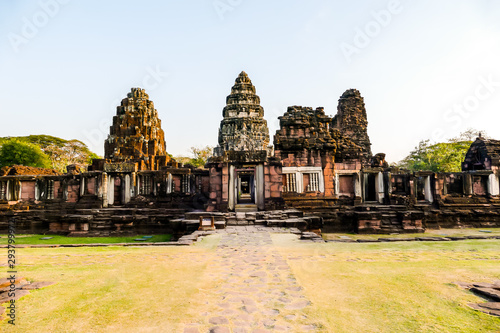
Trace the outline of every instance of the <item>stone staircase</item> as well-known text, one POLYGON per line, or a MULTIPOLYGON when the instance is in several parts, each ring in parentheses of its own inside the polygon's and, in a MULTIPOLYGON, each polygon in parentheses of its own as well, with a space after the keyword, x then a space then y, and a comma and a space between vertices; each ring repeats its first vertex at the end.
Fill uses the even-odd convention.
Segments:
POLYGON ((184 225, 187 232, 197 231, 200 223, 200 217, 204 219, 209 219, 213 217, 215 221, 215 229, 222 229, 233 226, 258 226, 277 227, 296 228, 300 230, 315 229, 320 229, 322 225, 322 218, 315 216, 304 216, 304 212, 297 210, 277 210, 275 211, 256 211, 222 213, 200 212, 190 212, 186 213, 184 218, 180 219, 172 220, 171 223, 178 223, 184 225))

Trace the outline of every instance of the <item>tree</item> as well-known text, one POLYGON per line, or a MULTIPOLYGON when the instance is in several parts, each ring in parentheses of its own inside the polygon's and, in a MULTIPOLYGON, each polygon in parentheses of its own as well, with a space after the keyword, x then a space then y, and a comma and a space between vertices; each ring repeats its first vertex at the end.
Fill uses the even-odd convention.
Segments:
MULTIPOLYGON (((397 164, 398 167, 408 169, 412 171, 427 170, 438 172, 460 172, 462 163, 469 148, 474 139, 478 136, 479 131, 472 129, 468 129, 457 137, 451 139, 444 143, 439 143, 431 144, 429 140, 424 140, 420 141, 418 146, 404 159, 397 164)), ((487 137, 483 132, 481 137, 487 137)))
POLYGON ((16 140, 23 143, 32 144, 39 147, 48 157, 51 163, 51 168, 64 173, 66 170, 66 166, 70 164, 91 164, 93 159, 100 158, 99 156, 89 150, 87 146, 82 142, 77 140, 67 140, 56 137, 45 135, 32 135, 28 136, 9 138, 11 137, 0 138, 0 145, 11 140, 16 140))
POLYGON ((194 157, 192 158, 191 159, 189 163, 196 167, 202 167, 206 164, 209 157, 212 156, 213 147, 209 146, 202 147, 204 148, 191 147, 191 152, 194 157))
POLYGON ((61 143, 54 143, 43 147, 42 149, 49 157, 51 161, 53 168, 62 171, 64 171, 67 165, 75 164, 79 164, 83 165, 87 164, 91 164, 94 158, 99 158, 96 154, 91 152, 83 142, 76 140, 71 140, 61 143))
POLYGON ((449 140, 450 142, 467 141, 475 141, 476 138, 480 136, 484 139, 490 139, 490 137, 485 133, 487 132, 477 130, 472 128, 468 128, 467 130, 459 134, 459 136, 455 138, 453 138, 449 140))
POLYGON ((45 153, 36 145, 16 140, 8 140, 3 143, 0 149, 0 167, 16 165, 31 166, 33 167, 50 168, 51 164, 49 159, 45 153))
POLYGON ((204 166, 207 162, 208 158, 212 156, 213 147, 209 146, 202 147, 204 148, 192 147, 190 148, 192 157, 180 156, 176 156, 175 159, 178 162, 184 164, 190 164, 196 167, 204 167, 204 166))

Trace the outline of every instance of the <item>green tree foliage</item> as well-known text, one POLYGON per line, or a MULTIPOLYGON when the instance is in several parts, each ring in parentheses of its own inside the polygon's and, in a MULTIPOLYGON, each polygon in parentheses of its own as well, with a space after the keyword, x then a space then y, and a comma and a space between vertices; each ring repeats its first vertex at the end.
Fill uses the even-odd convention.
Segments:
POLYGON ((202 147, 204 148, 192 147, 190 148, 192 157, 180 156, 176 156, 175 159, 178 162, 184 164, 188 164, 192 165, 196 167, 204 167, 209 157, 212 156, 213 147, 209 146, 202 147))
POLYGON ((4 144, 13 140, 37 146, 43 151, 50 161, 48 167, 62 172, 66 172, 66 166, 70 164, 91 164, 93 159, 100 157, 89 150, 87 146, 83 142, 76 140, 68 140, 46 135, 30 135, 30 136, 10 138, 0 138, 0 145, 4 144))
POLYGON ((191 147, 191 152, 194 157, 190 159, 190 164, 194 165, 196 167, 203 167, 207 162, 208 158, 212 155, 213 147, 209 146, 202 147, 204 148, 191 147))
POLYGON ((20 165, 27 166, 45 168, 50 168, 51 164, 47 155, 37 145, 17 140, 9 140, 3 142, 0 148, 0 167, 16 165, 20 165))
MULTIPOLYGON (((418 146, 404 159, 397 164, 398 167, 413 171, 426 170, 437 172, 460 172, 462 163, 471 144, 479 132, 473 129, 468 129, 457 137, 451 139, 444 143, 439 143, 431 144, 429 139, 420 141, 418 146)), ((485 134, 482 134, 483 139, 487 137, 485 134)))

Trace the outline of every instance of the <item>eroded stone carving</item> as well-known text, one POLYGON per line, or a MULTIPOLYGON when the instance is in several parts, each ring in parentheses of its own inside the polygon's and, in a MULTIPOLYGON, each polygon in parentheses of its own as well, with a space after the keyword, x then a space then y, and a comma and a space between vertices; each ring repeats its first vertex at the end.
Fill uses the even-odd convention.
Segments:
POLYGON ((145 164, 147 169, 154 170, 159 168, 159 164, 164 165, 170 160, 166 152, 166 147, 164 137, 164 133, 161 127, 161 121, 155 108, 153 103, 149 98, 144 89, 136 88, 132 88, 130 92, 117 108, 117 114, 113 118, 113 123, 110 129, 110 133, 105 142, 105 159, 108 159, 115 163, 118 162, 133 161, 137 162, 141 161, 145 164))
POLYGON ((214 156, 223 156, 226 151, 259 151, 263 150, 271 152, 273 150, 269 146, 269 130, 267 126, 267 121, 263 118, 264 114, 264 110, 260 104, 260 98, 256 94, 256 90, 246 72, 241 72, 231 90, 231 94, 227 98, 227 104, 223 111, 223 119, 220 126, 218 142, 219 144, 214 150, 214 156))
POLYGON ((367 163, 372 155, 371 150, 371 143, 367 131, 368 121, 364 101, 359 91, 355 89, 350 89, 345 91, 339 100, 337 115, 332 119, 332 126, 340 131, 342 136, 350 140, 355 146, 350 144, 343 149, 338 150, 340 154, 336 157, 336 161, 339 161, 348 156, 352 159, 352 155, 357 153, 363 162, 367 163), (341 156, 343 152, 346 156, 341 156))

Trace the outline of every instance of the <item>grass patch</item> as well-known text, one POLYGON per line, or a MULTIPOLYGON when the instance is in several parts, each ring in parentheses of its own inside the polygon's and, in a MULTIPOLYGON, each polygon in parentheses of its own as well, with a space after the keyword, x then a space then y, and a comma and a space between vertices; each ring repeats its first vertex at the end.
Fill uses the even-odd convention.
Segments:
POLYGON ((465 229, 452 229, 426 230, 425 233, 405 234, 366 234, 344 233, 323 233, 322 237, 326 240, 336 240, 348 237, 348 238, 356 240, 361 239, 395 238, 404 238, 429 237, 448 237, 455 236, 453 237, 476 236, 500 236, 500 228, 469 228, 465 229))
MULTIPOLYGON (((207 241, 203 240, 195 246, 187 247, 119 247, 91 248, 23 248, 17 250, 18 275, 36 281, 53 281, 57 284, 33 292, 16 302, 17 310, 16 326, 9 325, 6 320, 0 323, 0 332, 182 332, 182 323, 197 320, 198 313, 189 311, 196 299, 205 300, 198 295, 201 286, 207 285, 202 278, 214 253, 214 248, 218 239, 207 241)), ((6 276, 7 267, 0 267, 0 275, 6 276)))
MULTIPOLYGON (((322 332, 498 332, 500 318, 489 316, 467 307, 468 302, 482 302, 480 298, 453 285, 454 281, 473 282, 490 282, 500 279, 500 240, 470 240, 454 242, 344 243, 304 243, 291 234, 272 234, 273 245, 288 262, 297 281, 313 306, 305 309, 309 322, 315 322, 322 332)), ((183 324, 198 323, 205 328, 207 318, 202 316, 207 304, 215 304, 220 296, 216 291, 217 287, 228 282, 212 275, 215 260, 221 260, 215 251, 221 236, 211 235, 189 247, 121 247, 115 246, 100 248, 17 248, 18 274, 34 281, 52 281, 56 284, 32 293, 16 302, 17 309, 16 328, 4 321, 0 323, 0 332, 183 332, 183 324)), ((7 266, 1 266, 0 276, 7 276, 7 266)), ((6 256, 2 257, 0 264, 5 264, 6 256)))
POLYGON ((273 235, 273 240, 289 263, 298 281, 304 288, 313 305, 308 311, 308 317, 323 325, 325 332, 497 332, 500 325, 500 319, 474 310, 465 305, 470 302, 482 302, 480 298, 453 285, 454 281, 475 282, 490 282, 500 279, 500 240, 470 240, 458 242, 421 242, 356 244, 346 243, 307 244, 296 241, 289 235, 273 235))
MULTIPOLYGON (((142 243, 139 241, 134 241, 135 239, 142 238, 144 235, 121 237, 70 237, 58 235, 16 235, 16 244, 21 245, 57 244, 81 244, 104 243, 108 244, 125 243, 142 243), (52 239, 44 240, 40 239, 46 237, 52 237, 52 239)), ((164 235, 155 235, 151 238, 144 241, 145 242, 167 242, 171 240, 172 236, 173 235, 168 234, 164 235)), ((8 241, 7 235, 0 235, 0 245, 6 245, 8 241)))

